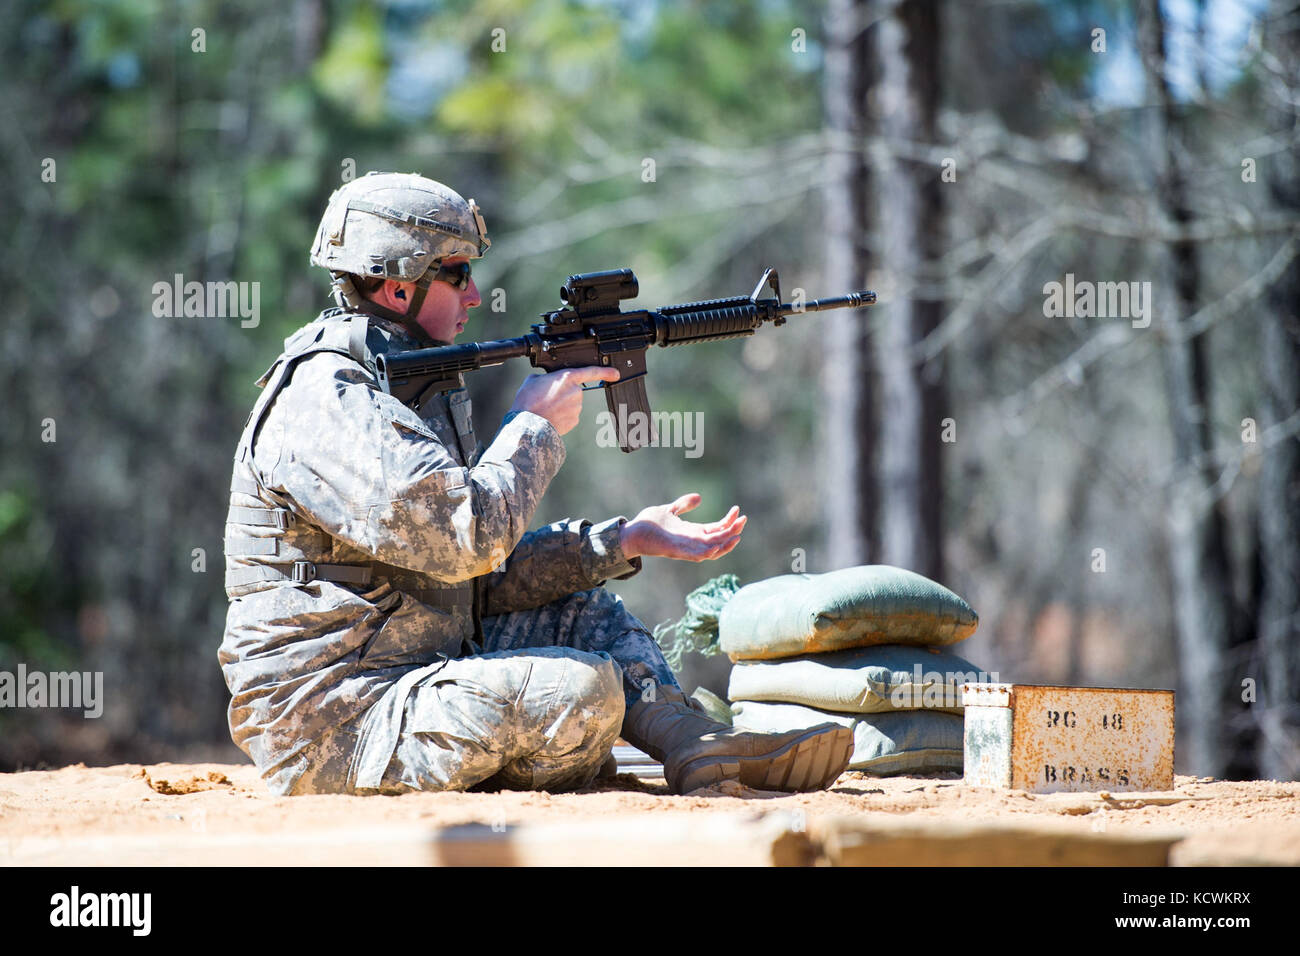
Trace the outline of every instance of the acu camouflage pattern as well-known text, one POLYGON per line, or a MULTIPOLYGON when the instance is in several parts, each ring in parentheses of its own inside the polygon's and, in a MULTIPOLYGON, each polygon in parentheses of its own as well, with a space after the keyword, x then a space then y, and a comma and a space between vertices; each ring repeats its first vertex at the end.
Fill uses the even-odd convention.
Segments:
POLYGON ((486 450, 476 441, 465 391, 432 396, 411 409, 376 387, 373 355, 414 346, 395 323, 331 309, 286 340, 285 352, 270 369, 237 447, 226 536, 228 616, 219 658, 232 699, 228 712, 232 739, 251 757, 274 793, 399 791, 405 789, 465 789, 477 785, 569 790, 593 779, 619 731, 625 710, 649 681, 676 684, 652 636, 600 583, 636 574, 641 561, 624 559, 619 543, 620 517, 599 524, 569 519, 525 534, 543 493, 565 458, 563 441, 547 420, 526 411, 509 417, 486 450))

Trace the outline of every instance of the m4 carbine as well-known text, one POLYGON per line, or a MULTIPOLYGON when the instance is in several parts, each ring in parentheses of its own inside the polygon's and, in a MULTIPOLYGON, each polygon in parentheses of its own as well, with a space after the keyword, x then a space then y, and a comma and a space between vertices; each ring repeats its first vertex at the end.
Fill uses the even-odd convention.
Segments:
POLYGON ((778 276, 772 268, 766 270, 751 295, 678 304, 649 310, 620 311, 619 302, 638 295, 638 281, 630 268, 569 276, 560 293, 564 308, 543 314, 527 335, 511 339, 420 349, 377 356, 376 364, 380 386, 406 404, 417 406, 432 394, 463 387, 463 373, 522 357, 548 372, 566 368, 609 366, 621 371, 620 380, 595 386, 605 388, 609 411, 615 418, 622 451, 630 452, 643 445, 644 427, 628 429, 629 422, 649 423, 651 414, 645 386, 647 348, 654 345, 673 346, 752 335, 765 321, 781 326, 789 315, 809 311, 862 307, 876 303, 875 292, 865 291, 799 303, 781 303, 778 276), (757 298, 767 285, 775 297, 757 298))

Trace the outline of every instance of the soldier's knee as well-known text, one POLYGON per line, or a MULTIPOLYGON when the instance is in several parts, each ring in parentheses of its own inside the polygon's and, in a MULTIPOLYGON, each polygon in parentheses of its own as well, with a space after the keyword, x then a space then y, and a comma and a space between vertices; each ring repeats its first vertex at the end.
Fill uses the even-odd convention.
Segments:
POLYGON ((621 667, 605 652, 576 652, 570 660, 570 694, 586 708, 600 712, 616 712, 621 720, 623 700, 621 667))

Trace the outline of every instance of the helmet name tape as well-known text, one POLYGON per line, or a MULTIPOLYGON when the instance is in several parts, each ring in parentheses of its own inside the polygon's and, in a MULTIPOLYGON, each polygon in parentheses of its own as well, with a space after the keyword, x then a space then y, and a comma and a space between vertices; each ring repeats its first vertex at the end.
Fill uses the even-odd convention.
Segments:
POLYGON ((349 209, 375 214, 390 220, 433 231, 442 232, 459 238, 463 236, 463 231, 460 226, 411 213, 404 213, 394 208, 363 200, 352 200, 348 205, 349 209))

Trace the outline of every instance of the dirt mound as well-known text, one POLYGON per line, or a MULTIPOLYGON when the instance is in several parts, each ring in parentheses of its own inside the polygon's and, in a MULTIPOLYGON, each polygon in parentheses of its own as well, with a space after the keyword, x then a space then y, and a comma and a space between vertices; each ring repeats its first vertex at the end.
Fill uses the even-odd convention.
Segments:
POLYGON ((141 771, 147 785, 157 793, 168 795, 181 795, 215 789, 219 787, 234 787, 226 774, 216 771, 210 771, 203 777, 191 775, 173 780, 162 778, 153 778, 146 769, 141 771))

